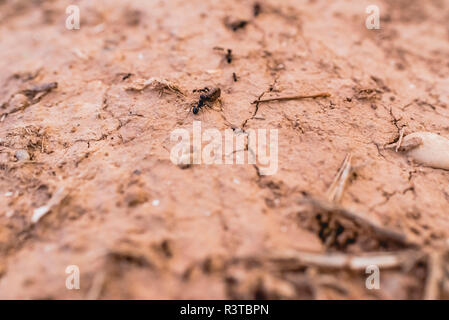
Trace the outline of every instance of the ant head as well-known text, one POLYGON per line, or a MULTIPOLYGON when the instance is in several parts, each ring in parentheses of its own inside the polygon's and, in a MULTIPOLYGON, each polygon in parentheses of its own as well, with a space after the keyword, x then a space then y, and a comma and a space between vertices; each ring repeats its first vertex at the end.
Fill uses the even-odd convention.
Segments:
POLYGON ((200 95, 200 100, 206 100, 207 98, 207 96, 203 94, 200 95))
POLYGON ((197 114, 199 112, 199 108, 197 107, 193 107, 192 112, 194 113, 192 114, 197 114))

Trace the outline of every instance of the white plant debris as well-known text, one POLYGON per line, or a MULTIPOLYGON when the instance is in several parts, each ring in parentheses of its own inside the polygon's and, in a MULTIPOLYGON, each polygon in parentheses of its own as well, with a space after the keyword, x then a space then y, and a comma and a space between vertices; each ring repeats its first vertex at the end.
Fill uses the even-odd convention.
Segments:
POLYGON ((67 195, 64 187, 60 187, 53 195, 52 197, 46 205, 35 209, 32 217, 31 220, 32 223, 36 223, 44 216, 49 212, 50 212, 52 208, 60 203, 65 197, 67 195))
POLYGON ((125 88, 126 90, 131 91, 141 91, 149 87, 156 90, 159 90, 160 96, 165 91, 169 91, 183 95, 184 95, 183 91, 175 84, 165 79, 157 78, 153 77, 148 79, 139 79, 135 80, 132 84, 125 88))
POLYGON ((401 146, 399 147, 399 151, 405 152, 407 156, 411 157, 416 162, 426 166, 441 169, 449 170, 449 139, 443 137, 437 134, 429 132, 415 132, 404 137, 401 146))
POLYGON ((327 192, 327 196, 328 200, 333 201, 331 202, 339 203, 341 199, 345 186, 347 183, 351 170, 351 165, 352 157, 351 153, 348 153, 345 158, 342 165, 337 173, 334 179, 327 192))

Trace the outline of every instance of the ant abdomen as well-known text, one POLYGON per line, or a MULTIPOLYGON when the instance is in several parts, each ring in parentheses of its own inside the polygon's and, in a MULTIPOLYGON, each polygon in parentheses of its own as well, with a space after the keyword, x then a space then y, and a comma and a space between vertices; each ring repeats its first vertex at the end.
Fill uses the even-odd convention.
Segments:
POLYGON ((221 89, 219 88, 213 88, 211 91, 206 94, 201 95, 200 98, 201 100, 206 101, 210 101, 212 102, 216 100, 220 97, 221 93, 221 89))

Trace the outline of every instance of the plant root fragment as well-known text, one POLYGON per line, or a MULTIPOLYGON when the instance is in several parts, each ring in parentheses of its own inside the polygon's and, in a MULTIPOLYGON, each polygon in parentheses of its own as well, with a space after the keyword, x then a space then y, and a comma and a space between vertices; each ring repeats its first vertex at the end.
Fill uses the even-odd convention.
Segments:
POLYGON ((403 126, 400 131, 400 133, 398 141, 396 146, 395 151, 398 152, 400 147, 401 147, 403 139, 405 129, 403 126))
POLYGON ((259 99, 252 102, 252 104, 256 104, 260 103, 278 101, 284 101, 297 100, 311 98, 313 98, 311 99, 323 97, 323 98, 332 96, 331 95, 331 94, 327 92, 322 92, 324 93, 320 93, 309 95, 304 95, 288 96, 271 98, 263 99, 259 99))
POLYGON ((440 294, 440 285, 444 275, 442 264, 442 257, 441 253, 433 252, 428 255, 428 259, 427 263, 428 267, 428 273, 425 286, 424 295, 424 300, 434 300, 439 298, 440 294))
POLYGON ((303 252, 291 251, 278 254, 270 257, 271 260, 276 262, 283 263, 292 267, 297 267, 303 265, 310 265, 322 268, 331 269, 341 269, 345 268, 353 271, 364 270, 371 265, 376 265, 380 268, 385 269, 390 269, 399 268, 421 258, 421 255, 411 250, 405 250, 407 251, 385 253, 379 252, 360 255, 355 255, 339 253, 321 253, 303 252))

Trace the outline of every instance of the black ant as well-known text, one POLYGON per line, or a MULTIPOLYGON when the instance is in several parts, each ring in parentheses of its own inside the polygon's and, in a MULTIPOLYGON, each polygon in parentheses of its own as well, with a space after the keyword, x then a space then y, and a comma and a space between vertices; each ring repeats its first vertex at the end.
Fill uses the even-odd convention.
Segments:
POLYGON ((227 16, 224 20, 224 22, 225 26, 235 32, 246 27, 250 21, 242 19, 232 20, 228 17, 227 16))
POLYGON ((202 91, 206 93, 202 94, 201 93, 197 106, 194 106, 192 110, 193 114, 197 114, 201 108, 205 106, 207 101, 208 102, 213 102, 217 100, 220 97, 221 93, 221 89, 219 88, 212 88, 210 91, 206 86, 206 88, 196 91, 202 91))
POLYGON ((219 51, 225 51, 225 59, 229 65, 233 60, 233 58, 232 49, 228 49, 224 50, 226 49, 219 47, 215 47, 212 49, 219 51))
POLYGON ((227 52, 225 56, 228 64, 230 64, 232 61, 232 51, 231 49, 227 49, 227 52))

